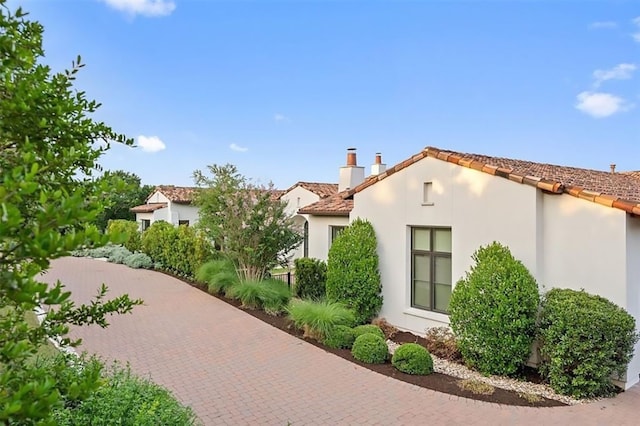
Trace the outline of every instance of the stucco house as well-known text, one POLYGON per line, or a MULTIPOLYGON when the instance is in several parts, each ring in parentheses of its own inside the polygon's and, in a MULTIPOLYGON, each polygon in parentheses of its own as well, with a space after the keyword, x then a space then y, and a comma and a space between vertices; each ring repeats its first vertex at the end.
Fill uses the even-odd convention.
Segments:
POLYGON ((198 208, 192 204, 193 196, 197 188, 191 187, 182 187, 170 185, 161 185, 156 187, 153 193, 149 195, 145 204, 133 207, 129 210, 136 214, 136 220, 139 224, 142 231, 146 230, 154 221, 161 220, 177 225, 191 225, 198 221, 198 208))
MULTIPOLYGON (((342 195, 344 203, 351 202, 350 221, 359 217, 371 221, 376 231, 384 300, 381 315, 397 327, 423 334, 426 328, 449 324, 447 309, 452 287, 472 266, 472 255, 478 247, 497 241, 509 247, 514 255, 526 265, 542 288, 561 287, 585 291, 605 297, 627 310, 640 325, 640 179, 629 174, 582 169, 449 151, 428 147, 410 158, 376 175, 370 176, 342 195)), ((626 388, 640 381, 640 343, 626 375, 626 388)))

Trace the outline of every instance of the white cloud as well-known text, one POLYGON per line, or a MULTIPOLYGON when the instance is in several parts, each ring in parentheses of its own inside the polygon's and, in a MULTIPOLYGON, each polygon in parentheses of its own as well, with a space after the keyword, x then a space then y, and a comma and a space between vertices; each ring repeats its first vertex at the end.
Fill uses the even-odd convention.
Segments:
POLYGON ((137 139, 137 144, 143 151, 148 152, 157 152, 165 149, 167 147, 160 138, 156 136, 148 136, 140 135, 137 139))
POLYGON ((637 32, 632 34, 633 40, 639 43, 640 43, 640 15, 632 20, 633 24, 636 25, 636 26, 638 30, 637 32))
POLYGON ((245 152, 249 150, 247 149, 249 148, 240 146, 235 143, 231 143, 229 147, 231 150, 239 152, 245 152))
POLYGON ((162 16, 166 16, 171 14, 175 10, 176 6, 173 0, 101 0, 111 7, 119 11, 121 11, 133 16, 138 14, 149 17, 162 16))
POLYGON ((633 106, 621 98, 608 93, 584 91, 577 95, 577 102, 575 108, 595 118, 602 118, 610 116, 617 113, 626 111, 632 108, 633 106))
POLYGON ((289 117, 279 113, 276 113, 273 117, 276 122, 281 122, 290 121, 289 117))
POLYGON ((613 29, 618 27, 617 23, 613 21, 601 21, 597 22, 594 22, 589 25, 590 30, 591 29, 613 29))
POLYGON ((603 82, 609 80, 621 80, 630 79, 633 73, 638 67, 634 64, 622 63, 610 69, 606 70, 597 70, 593 72, 594 83, 594 87, 598 87, 603 82))

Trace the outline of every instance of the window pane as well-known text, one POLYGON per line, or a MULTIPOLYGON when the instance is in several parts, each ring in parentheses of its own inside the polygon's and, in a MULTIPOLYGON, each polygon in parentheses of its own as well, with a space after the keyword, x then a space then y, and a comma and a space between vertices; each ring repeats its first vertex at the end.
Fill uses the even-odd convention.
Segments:
POLYGON ((451 286, 436 284, 435 287, 435 310, 447 312, 451 295, 451 286))
POLYGON ((413 236, 413 248, 416 250, 421 250, 430 251, 431 247, 430 242, 430 235, 431 229, 423 229, 415 228, 413 236))
POLYGON ((431 282, 431 257, 428 255, 414 255, 414 263, 413 272, 414 274, 413 279, 427 282, 431 282))
POLYGON ((435 229, 434 232, 434 251, 451 253, 451 229, 435 229))
POLYGON ((415 306, 428 309, 431 309, 431 305, 430 301, 431 297, 431 288, 429 283, 427 282, 415 280, 413 281, 414 285, 413 292, 413 301, 412 305, 415 306))
POLYGON ((436 257, 435 262, 435 284, 442 284, 452 286, 452 281, 451 258, 445 257, 436 257))

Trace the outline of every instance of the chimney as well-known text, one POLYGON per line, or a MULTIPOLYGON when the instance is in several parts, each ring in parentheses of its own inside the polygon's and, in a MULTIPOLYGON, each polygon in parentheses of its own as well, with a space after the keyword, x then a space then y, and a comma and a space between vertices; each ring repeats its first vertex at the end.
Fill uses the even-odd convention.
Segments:
POLYGON ((381 153, 377 152, 375 156, 375 161, 373 165, 371 167, 371 175, 375 176, 384 173, 386 170, 386 164, 382 164, 382 158, 381 153))
POLYGON ((357 166, 356 148, 348 148, 347 153, 347 159, 346 166, 341 167, 339 171, 339 183, 338 188, 339 192, 349 189, 352 189, 364 181, 364 167, 357 166))
POLYGON ((615 172, 616 164, 610 164, 610 169, 612 174, 616 173, 615 172))

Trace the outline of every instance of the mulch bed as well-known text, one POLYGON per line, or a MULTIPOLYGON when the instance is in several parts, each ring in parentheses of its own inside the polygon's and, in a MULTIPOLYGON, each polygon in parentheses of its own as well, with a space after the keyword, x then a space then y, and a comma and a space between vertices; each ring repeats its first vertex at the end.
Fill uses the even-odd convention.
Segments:
MULTIPOLYGON (((226 298, 220 295, 211 295, 222 301, 239 309, 268 324, 324 350, 377 373, 418 386, 440 392, 481 401, 507 405, 534 407, 549 407, 566 406, 562 402, 545 398, 538 402, 530 402, 519 396, 517 392, 510 391, 495 387, 493 395, 480 395, 461 389, 456 383, 461 379, 443 374, 435 373, 425 376, 410 375, 401 372, 394 368, 390 362, 383 364, 367 364, 354 359, 351 354, 350 350, 329 348, 314 340, 303 337, 303 332, 295 328, 290 320, 285 316, 272 316, 261 310, 251 310, 242 308, 239 301, 226 298)), ((392 340, 399 344, 413 342, 424 345, 424 339, 409 332, 398 332, 392 340)), ((541 380, 532 368, 522 373, 530 381, 535 383, 541 380)), ((201 285, 179 277, 175 277, 181 280, 209 294, 201 285)))

